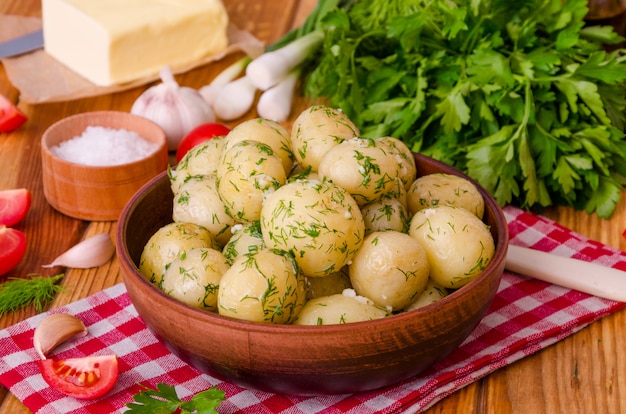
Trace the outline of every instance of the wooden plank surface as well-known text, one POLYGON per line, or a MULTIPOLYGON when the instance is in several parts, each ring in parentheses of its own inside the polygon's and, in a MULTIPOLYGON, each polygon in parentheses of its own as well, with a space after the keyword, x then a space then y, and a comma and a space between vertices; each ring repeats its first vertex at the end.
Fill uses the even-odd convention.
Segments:
MULTIPOLYGON (((546 349, 499 370, 453 394, 429 409, 426 413, 531 413, 536 414, 569 413, 626 413, 626 309, 591 325, 546 349)), ((23 261, 9 276, 37 273, 50 275, 66 271, 63 283, 65 290, 50 307, 62 306, 121 282, 117 259, 102 267, 88 270, 42 269, 41 265, 49 262, 60 253, 89 235, 104 231, 115 235, 116 222, 88 222, 71 219, 58 213, 48 205, 43 195, 39 141, 45 129, 57 120, 74 113, 100 109, 129 110, 132 103, 145 88, 138 88, 122 93, 53 104, 30 105, 19 103, 19 95, 7 79, 4 68, 0 66, 0 92, 14 101, 29 116, 29 122, 17 131, 9 134, 0 134, 0 189, 26 187, 34 193, 32 207, 27 217, 19 226, 28 236, 28 251, 23 261)), ((314 0, 233 0, 225 1, 232 21, 267 43, 276 40, 290 28, 302 21, 315 4, 314 0)), ((626 240, 621 234, 626 228, 626 192, 615 214, 609 221, 565 208, 549 209, 544 214, 576 232, 616 248, 626 249, 626 240)), ((197 69, 177 78, 181 84, 196 87, 204 85, 235 57, 197 69)), ((0 14, 9 14, 40 17, 40 0, 0 0, 0 14)), ((30 412, 2 386, 0 390, 0 414, 21 414, 30 412)), ((0 317, 0 330, 35 314, 35 309, 28 308, 0 317)), ((308 105, 303 99, 296 99, 294 113, 308 105)), ((257 114, 251 113, 245 118, 252 118, 257 114)))

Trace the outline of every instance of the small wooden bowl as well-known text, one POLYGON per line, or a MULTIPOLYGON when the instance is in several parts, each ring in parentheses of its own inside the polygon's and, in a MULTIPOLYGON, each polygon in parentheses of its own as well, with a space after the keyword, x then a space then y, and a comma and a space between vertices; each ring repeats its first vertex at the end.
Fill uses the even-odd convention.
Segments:
POLYGON ((151 179, 168 168, 168 155, 165 133, 158 125, 147 119, 126 112, 110 111, 97 111, 78 114, 62 119, 48 128, 43 135, 41 143, 43 183, 44 194, 48 202, 58 211, 74 218, 93 221, 108 221, 117 220, 122 210, 132 195, 151 179), (50 148, 62 142, 81 135, 88 126, 99 126, 117 129, 124 129, 138 133, 142 138, 158 144, 158 149, 143 159, 126 164, 111 166, 95 166, 83 165, 61 159, 52 153, 50 148))
MULTIPOLYGON (((147 241, 159 228, 172 221, 173 196, 167 174, 161 174, 136 193, 121 214, 117 228, 116 241, 122 276, 133 304, 148 327, 177 355, 203 372, 239 385, 279 393, 301 395, 333 394, 362 392, 390 385, 417 375, 448 354, 464 341, 482 319, 495 295, 503 273, 508 242, 508 228, 503 212, 492 197, 483 189, 478 187, 485 199, 485 221, 489 225, 496 242, 495 255, 483 273, 467 285, 437 302, 423 308, 377 320, 339 325, 309 326, 281 325, 249 322, 225 317, 188 306, 172 298, 149 282, 138 270, 139 259, 147 241)), ((463 175, 456 170, 430 158, 415 154, 419 175, 441 172, 463 175)))

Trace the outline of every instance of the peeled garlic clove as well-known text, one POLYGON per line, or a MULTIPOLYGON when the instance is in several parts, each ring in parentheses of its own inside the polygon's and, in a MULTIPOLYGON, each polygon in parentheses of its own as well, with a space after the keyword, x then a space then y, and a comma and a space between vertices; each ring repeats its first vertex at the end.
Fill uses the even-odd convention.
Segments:
POLYGON ((160 73, 162 83, 149 88, 138 97, 131 107, 130 113, 144 117, 158 124, 166 133, 169 151, 175 151, 184 135, 192 129, 204 123, 216 121, 212 108, 197 90, 189 87, 179 86, 174 77, 169 67, 163 67, 160 73))
POLYGON ((89 268, 101 266, 110 260, 115 251, 115 247, 108 233, 99 233, 77 244, 58 257, 52 263, 41 266, 47 268, 59 266, 74 268, 89 268))
POLYGON ((76 317, 72 315, 61 313, 50 315, 37 326, 34 333, 33 342, 35 349, 42 359, 46 359, 47 355, 55 348, 71 338, 83 336, 87 334, 87 329, 82 321, 76 317))

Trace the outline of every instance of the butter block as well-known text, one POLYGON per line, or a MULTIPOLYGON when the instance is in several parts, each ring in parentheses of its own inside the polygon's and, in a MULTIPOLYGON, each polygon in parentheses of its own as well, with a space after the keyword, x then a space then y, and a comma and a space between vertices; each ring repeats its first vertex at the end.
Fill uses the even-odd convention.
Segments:
POLYGON ((227 34, 228 16, 221 0, 42 0, 42 14, 45 51, 70 69, 97 85, 106 86, 125 83, 148 76, 157 75, 160 69, 166 65, 173 69, 194 63, 208 56, 222 52, 228 45, 227 34))

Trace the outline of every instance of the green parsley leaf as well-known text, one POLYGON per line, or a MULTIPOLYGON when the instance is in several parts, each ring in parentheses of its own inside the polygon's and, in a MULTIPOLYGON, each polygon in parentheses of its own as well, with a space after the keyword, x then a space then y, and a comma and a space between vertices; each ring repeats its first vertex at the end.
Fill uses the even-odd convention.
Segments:
POLYGON ((126 407, 130 409, 125 412, 135 414, 168 414, 180 411, 183 414, 191 413, 204 414, 217 414, 216 408, 221 404, 225 397, 225 393, 215 387, 196 394, 188 401, 182 401, 178 396, 174 386, 170 386, 164 383, 159 383, 156 390, 146 388, 145 390, 133 396, 135 402, 127 403, 126 407))

